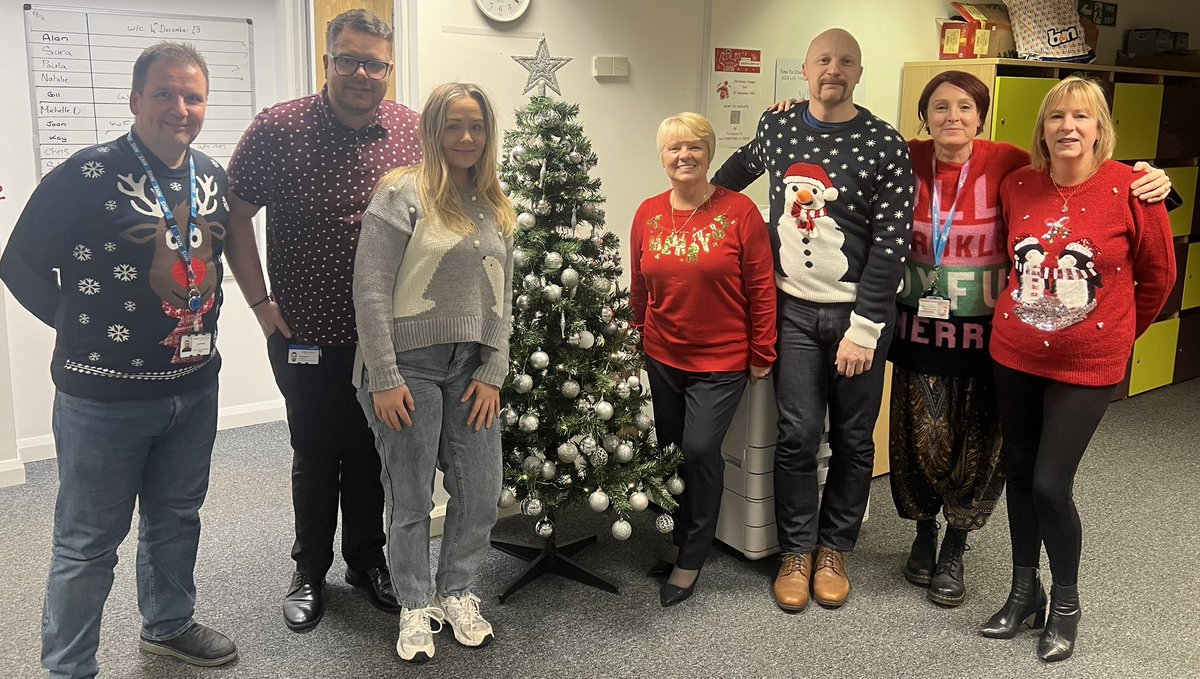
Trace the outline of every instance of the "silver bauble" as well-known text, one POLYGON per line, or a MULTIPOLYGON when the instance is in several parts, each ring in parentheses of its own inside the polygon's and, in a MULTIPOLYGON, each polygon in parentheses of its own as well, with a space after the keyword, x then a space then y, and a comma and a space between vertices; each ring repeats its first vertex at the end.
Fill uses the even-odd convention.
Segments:
POLYGON ((549 364, 549 357, 546 352, 539 350, 532 353, 529 360, 531 366, 539 370, 545 369, 549 364))
POLYGON ((526 413, 519 418, 519 428, 526 433, 531 433, 537 430, 539 425, 539 420, 537 416, 531 413, 526 413))
POLYGON ((628 521, 624 519, 619 519, 612 524, 612 534, 615 539, 619 541, 627 540, 632 535, 632 528, 628 521))
POLYGON ((604 436, 602 440, 602 447, 609 452, 614 452, 616 448, 621 442, 620 437, 611 433, 604 436))
POLYGON ((592 436, 589 435, 580 440, 579 445, 580 450, 585 454, 590 455, 596 451, 598 447, 596 439, 592 436))
POLYGON ((547 518, 544 517, 538 521, 535 527, 535 533, 540 537, 547 539, 554 535, 554 527, 552 522, 547 518))
POLYGON ((524 458, 522 466, 525 471, 531 472, 539 470, 542 463, 541 459, 533 455, 529 455, 524 458))
POLYGON ((527 150, 524 146, 516 145, 510 150, 509 157, 511 161, 516 162, 522 159, 527 152, 527 150))
POLYGON ((540 472, 542 479, 548 481, 553 480, 557 473, 557 469, 556 464, 552 461, 544 461, 540 467, 540 472))
POLYGON ((529 255, 528 251, 522 248, 514 248, 512 256, 513 256, 514 266, 519 268, 527 265, 529 261, 529 255))
POLYGON ((634 418, 634 424, 636 428, 642 431, 648 431, 653 425, 653 421, 650 416, 643 412, 638 412, 634 418))
POLYGON ((568 156, 569 161, 574 164, 579 164, 584 162, 585 158, 582 153, 580 153, 577 151, 572 151, 568 156))
POLYGON ((548 301, 555 302, 561 299, 563 290, 558 284, 548 284, 543 289, 543 297, 548 301))
POLYGON ((685 489, 684 481, 678 475, 673 475, 665 481, 665 486, 669 493, 676 496, 681 495, 685 489))
POLYGON ((626 384, 632 389, 636 389, 641 386, 640 379, 637 375, 631 375, 626 378, 626 384))
POLYGON ((507 508, 512 506, 516 500, 516 489, 512 487, 504 487, 501 491, 497 504, 499 508, 507 508))
POLYGON ((504 426, 510 427, 518 423, 519 414, 513 409, 505 406, 499 413, 501 421, 504 426))
POLYGON ((613 417, 614 411, 613 406, 608 402, 601 400, 594 405, 594 412, 598 418, 603 421, 608 421, 613 417))
POLYGON ((533 378, 525 374, 521 374, 514 377, 512 384, 514 391, 521 394, 527 394, 533 389, 533 378))
POLYGON ((535 122, 541 127, 547 129, 555 127, 562 122, 562 117, 558 112, 552 109, 546 109, 535 115, 535 122))
POLYGON ((616 323, 611 321, 601 326, 601 332, 603 336, 610 338, 614 337, 618 331, 618 327, 616 323))
POLYGON ((660 533, 667 534, 672 532, 674 527, 674 522, 672 517, 668 514, 660 514, 655 521, 656 528, 660 533))
POLYGON ((517 220, 518 225, 522 228, 528 229, 534 227, 536 223, 536 217, 531 213, 527 212, 523 212, 518 215, 517 220))
POLYGON ((568 268, 561 273, 560 279, 563 285, 568 288, 574 288, 580 283, 580 275, 576 269, 568 268))
POLYGON ((602 489, 598 489, 591 493, 588 499, 589 507, 594 511, 599 512, 603 512, 607 510, 610 504, 610 498, 602 489))
POLYGON ((520 294, 515 301, 515 305, 519 310, 524 311, 528 310, 532 305, 532 298, 526 294, 520 294))
POLYGON ((609 307, 605 307, 602 311, 600 316, 600 320, 605 323, 611 322, 614 318, 614 313, 613 309, 609 307))
POLYGON ((568 379, 563 382, 560 389, 564 397, 571 398, 575 398, 580 392, 581 387, 580 387, 579 383, 574 380, 568 379))
POLYGON ((611 284, 608 279, 602 276, 595 276, 592 281, 592 287, 598 292, 605 293, 609 292, 611 284))
POLYGON ((649 505, 649 499, 645 492, 639 491, 635 491, 629 495, 629 502, 631 507, 634 511, 641 512, 646 510, 649 505))
POLYGON ((532 272, 523 277, 523 284, 526 289, 532 291, 540 289, 542 286, 542 282, 540 277, 532 272))
POLYGON ((543 509, 542 501, 535 497, 530 497, 522 502, 522 513, 528 516, 535 517, 541 514, 543 509))
POLYGON ((589 456, 591 461, 594 466, 603 466, 607 464, 609 460, 608 453, 604 450, 599 448, 589 456))
POLYGON ((576 459, 579 453, 578 447, 574 443, 568 442, 564 442, 558 446, 557 451, 558 458, 563 462, 570 463, 576 459))
POLYGON ((550 251, 545 254, 543 262, 546 268, 555 270, 560 269, 563 265, 563 258, 561 254, 555 251, 550 251))
POLYGON ((618 396, 622 398, 628 398, 631 394, 631 390, 627 383, 622 382, 617 384, 615 389, 618 396))
POLYGON ((634 454, 632 446, 627 443, 622 443, 617 446, 614 455, 616 460, 621 463, 627 463, 633 460, 634 454))
POLYGON ((586 350, 592 348, 595 343, 595 336, 589 331, 585 330, 580 332, 580 336, 579 347, 586 350))
POLYGON ((545 216, 550 214, 553 209, 553 206, 551 202, 545 199, 540 199, 534 204, 533 210, 536 215, 545 216))

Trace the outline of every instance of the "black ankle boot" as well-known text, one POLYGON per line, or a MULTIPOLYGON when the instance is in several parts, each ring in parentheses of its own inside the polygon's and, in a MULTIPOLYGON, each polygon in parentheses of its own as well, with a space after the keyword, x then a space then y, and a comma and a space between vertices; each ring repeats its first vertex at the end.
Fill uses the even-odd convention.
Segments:
POLYGON ((1073 653, 1081 611, 1076 585, 1063 586, 1056 583, 1052 587, 1051 592, 1048 621, 1040 637, 1038 648, 1038 655, 1043 661, 1054 662, 1068 659, 1073 653))
POLYGON ((1033 629, 1042 628, 1045 623, 1046 593, 1040 582, 1037 567, 1018 567, 1013 568, 1012 584, 1009 596, 1002 608, 987 621, 980 629, 981 634, 987 637, 1001 639, 1010 639, 1016 636, 1022 623, 1033 629))
POLYGON ((930 601, 943 606, 956 607, 964 601, 966 592, 964 578, 965 574, 963 560, 964 553, 968 548, 966 530, 949 527, 943 540, 934 574, 931 579, 927 596, 930 601))
POLYGON ((912 544, 911 551, 904 570, 905 577, 909 582, 922 587, 929 586, 935 568, 939 525, 935 519, 917 521, 917 535, 912 544))

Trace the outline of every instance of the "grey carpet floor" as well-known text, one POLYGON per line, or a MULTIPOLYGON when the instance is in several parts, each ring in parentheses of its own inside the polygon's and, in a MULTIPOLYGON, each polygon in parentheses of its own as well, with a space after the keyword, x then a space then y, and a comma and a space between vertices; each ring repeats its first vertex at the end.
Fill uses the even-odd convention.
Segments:
MULTIPOLYGON (((988 526, 973 537, 967 559, 969 594, 965 604, 955 610, 936 608, 900 576, 912 533, 912 524, 896 519, 886 477, 873 482, 870 517, 848 566, 854 587, 849 603, 838 611, 812 606, 796 616, 779 612, 768 595, 775 560, 750 562, 726 550, 714 550, 692 599, 670 610, 658 607, 656 583, 641 575, 665 544, 648 513, 634 517, 634 537, 623 544, 611 539, 606 519, 585 510, 560 521, 562 540, 598 532, 602 538, 578 558, 622 588, 617 596, 550 576, 498 604, 496 597, 524 564, 493 549, 486 558, 477 583, 498 640, 482 651, 458 647, 448 633, 439 635, 437 656, 425 666, 405 666, 394 654, 397 618, 374 611, 360 594, 342 582, 340 558, 327 582, 328 614, 317 629, 301 636, 285 629, 278 611, 290 573, 289 451, 282 422, 227 431, 218 435, 197 574, 199 619, 231 635, 239 645, 241 658, 228 667, 204 670, 138 652, 133 539, 125 541, 104 620, 99 658, 103 677, 169 679, 443 677, 984 677, 1200 677, 1200 499, 1200 379, 1113 404, 1083 462, 1075 488, 1086 532, 1080 586, 1084 613, 1077 656, 1056 666, 1043 665, 1035 658, 1036 634, 1028 632, 1009 642, 981 638, 975 628, 1002 603, 1009 581, 1009 545, 1003 505, 988 526)), ((56 480, 53 460, 28 466, 28 484, 0 491, 0 677, 39 677, 40 611, 48 563, 56 480)), ((515 516, 497 525, 495 537, 531 541, 531 521, 515 516)))

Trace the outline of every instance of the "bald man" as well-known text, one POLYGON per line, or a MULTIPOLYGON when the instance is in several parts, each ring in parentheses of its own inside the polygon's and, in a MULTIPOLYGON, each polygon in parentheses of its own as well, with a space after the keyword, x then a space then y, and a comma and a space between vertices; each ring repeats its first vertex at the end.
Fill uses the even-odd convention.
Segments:
POLYGON ((771 215, 768 225, 774 249, 779 303, 779 340, 775 379, 779 431, 774 469, 776 519, 782 559, 772 592, 779 607, 788 612, 802 611, 812 597, 825 607, 841 607, 851 591, 843 556, 854 549, 867 505, 874 455, 873 431, 882 398, 883 372, 894 317, 895 297, 909 249, 914 181, 905 141, 893 127, 853 101, 853 92, 862 75, 861 48, 849 32, 834 28, 821 33, 810 44, 802 70, 810 88, 809 100, 785 112, 766 112, 760 120, 755 138, 736 152, 716 173, 713 183, 735 190, 743 189, 763 173, 769 174, 771 215), (832 450, 823 498, 818 495, 817 462, 827 406, 830 414, 829 442, 832 450))

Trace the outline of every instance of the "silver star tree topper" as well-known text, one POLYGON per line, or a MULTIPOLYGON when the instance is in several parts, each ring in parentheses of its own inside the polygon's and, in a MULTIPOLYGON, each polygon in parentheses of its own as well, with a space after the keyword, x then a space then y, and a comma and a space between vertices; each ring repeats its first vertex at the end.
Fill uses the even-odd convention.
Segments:
POLYGON ((526 94, 537 86, 539 96, 545 96, 547 85, 556 93, 562 95, 557 80, 556 71, 571 61, 573 57, 555 57, 551 56, 547 47, 545 35, 541 34, 536 54, 531 56, 513 56, 512 58, 529 71, 529 76, 522 94, 526 94))

